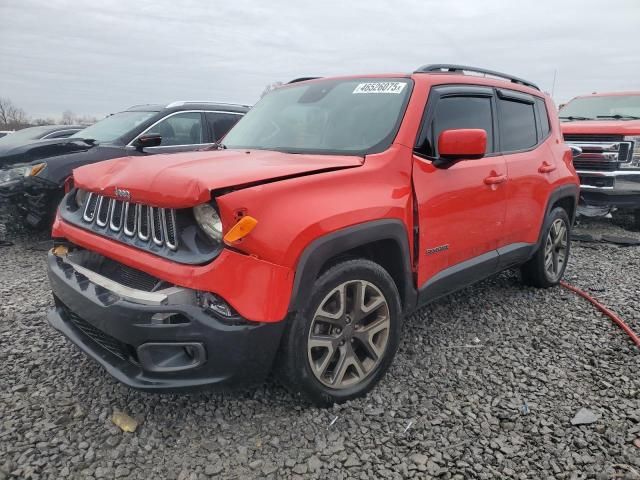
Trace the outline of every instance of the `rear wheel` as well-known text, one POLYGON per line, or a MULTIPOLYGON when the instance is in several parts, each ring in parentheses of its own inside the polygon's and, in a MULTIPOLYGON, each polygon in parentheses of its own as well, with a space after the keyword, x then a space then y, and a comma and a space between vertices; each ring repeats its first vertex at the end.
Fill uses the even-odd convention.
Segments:
POLYGON ((640 231, 640 209, 636 209, 634 212, 634 229, 640 231))
POLYGON ((541 288, 546 288, 557 285, 565 272, 570 253, 570 221, 565 209, 558 207, 551 211, 546 220, 542 238, 542 243, 534 256, 521 267, 522 276, 524 283, 541 288))
POLYGON ((284 338, 279 364, 281 377, 290 390, 302 394, 317 405, 324 406, 342 402, 366 394, 380 380, 388 368, 398 347, 401 325, 401 308, 397 289, 391 277, 382 267, 368 260, 358 259, 342 262, 332 267, 316 280, 311 298, 306 309, 294 317, 284 338))

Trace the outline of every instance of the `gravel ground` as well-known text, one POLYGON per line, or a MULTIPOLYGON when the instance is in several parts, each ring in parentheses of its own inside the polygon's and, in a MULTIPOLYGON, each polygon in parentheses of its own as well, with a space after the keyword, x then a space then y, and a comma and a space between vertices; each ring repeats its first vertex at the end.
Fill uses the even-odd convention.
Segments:
MULTIPOLYGON (((640 388, 640 352, 622 332, 584 300, 561 288, 543 291, 522 287, 515 272, 506 272, 418 311, 405 322, 404 342, 388 375, 368 397, 323 411, 301 403, 272 382, 248 392, 153 395, 132 391, 118 384, 47 325, 44 312, 51 306, 44 266, 46 244, 30 239, 0 250, 0 478, 166 478, 186 480, 212 478, 528 478, 533 479, 640 478, 640 439, 640 388), (110 420, 116 411, 125 411, 140 423, 135 433, 124 433, 110 420), (572 427, 571 420, 584 407, 599 417, 593 424, 572 427)), ((640 332, 640 248, 576 242, 566 279, 597 296, 640 332)), ((625 223, 591 219, 580 224, 580 232, 620 233, 640 239, 640 234, 625 231, 625 223)))

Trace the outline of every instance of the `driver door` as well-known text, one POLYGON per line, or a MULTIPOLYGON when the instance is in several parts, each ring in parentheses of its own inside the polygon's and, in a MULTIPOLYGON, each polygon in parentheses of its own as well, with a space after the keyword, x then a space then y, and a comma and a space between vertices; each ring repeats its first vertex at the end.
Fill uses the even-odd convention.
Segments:
POLYGON ((506 211, 506 165, 502 156, 493 153, 496 142, 496 109, 493 89, 479 86, 444 86, 434 88, 430 94, 423 124, 413 156, 413 181, 418 211, 419 232, 418 281, 422 293, 428 296, 438 296, 494 273, 498 264, 497 248, 499 239, 503 234, 506 211), (432 161, 438 156, 437 138, 444 129, 485 129, 487 136, 487 150, 484 158, 461 160, 447 168, 437 168, 432 161))
POLYGON ((192 151, 212 144, 205 132, 204 125, 203 113, 198 111, 187 111, 170 114, 150 127, 140 135, 156 134, 161 136, 162 140, 160 145, 155 147, 147 147, 143 150, 147 153, 174 153, 184 151, 192 151))

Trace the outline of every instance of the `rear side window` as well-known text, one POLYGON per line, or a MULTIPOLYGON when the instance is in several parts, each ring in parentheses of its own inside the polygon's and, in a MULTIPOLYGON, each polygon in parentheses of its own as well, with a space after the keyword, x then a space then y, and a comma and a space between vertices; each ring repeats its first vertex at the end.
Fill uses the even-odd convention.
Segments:
POLYGON ((217 112, 206 112, 205 114, 209 128, 212 133, 213 140, 217 142, 242 118, 243 115, 217 112))
MULTIPOLYGON (((487 153, 493 152, 493 126, 491 100, 489 97, 457 96, 445 97, 440 100, 437 105, 434 118, 432 125, 432 130, 434 142, 436 142, 441 132, 451 129, 484 129, 487 133, 487 153)), ((437 157, 437 151, 433 153, 437 157)))
POLYGON ((536 97, 536 102, 538 110, 538 116, 540 119, 542 138, 546 138, 550 133, 550 125, 548 112, 546 106, 545 100, 536 97))
POLYGON ((501 151, 506 152, 530 149, 537 144, 537 132, 534 108, 534 104, 507 99, 502 99, 498 98, 499 124, 501 151))

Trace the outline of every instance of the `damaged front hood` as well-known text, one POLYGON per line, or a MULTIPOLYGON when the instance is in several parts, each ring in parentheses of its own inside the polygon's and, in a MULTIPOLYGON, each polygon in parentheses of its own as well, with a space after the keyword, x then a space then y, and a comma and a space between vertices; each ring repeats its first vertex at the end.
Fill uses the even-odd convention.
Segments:
POLYGON ((77 168, 73 173, 75 186, 113 197, 127 195, 127 190, 131 202, 147 204, 161 207, 182 208, 190 207, 210 200, 212 190, 250 185, 314 173, 361 166, 364 161, 363 157, 353 156, 295 154, 258 150, 219 150, 155 155, 148 157, 124 157, 77 168))

